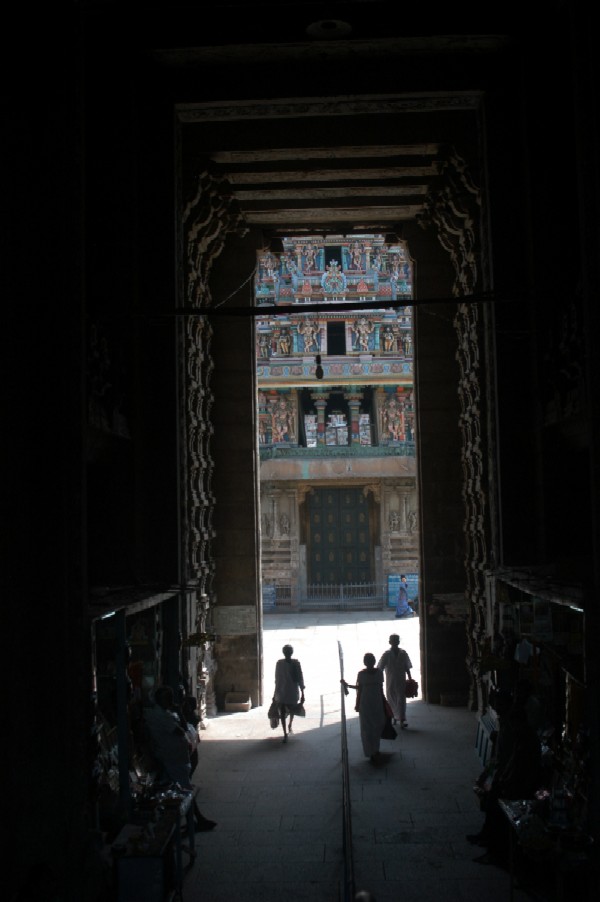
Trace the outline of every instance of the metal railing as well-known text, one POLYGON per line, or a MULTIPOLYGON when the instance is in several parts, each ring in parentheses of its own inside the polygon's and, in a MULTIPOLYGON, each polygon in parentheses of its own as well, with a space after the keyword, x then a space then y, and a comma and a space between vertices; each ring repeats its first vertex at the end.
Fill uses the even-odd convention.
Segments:
MULTIPOLYGON (((340 681, 341 705, 341 750, 342 772, 343 853, 344 859, 344 875, 341 902, 353 902, 355 895, 355 884, 353 850, 349 768, 345 706, 345 691, 343 685, 340 681)), ((338 646, 340 669, 340 679, 344 680, 343 648, 338 640, 338 646)))
POLYGON ((265 613, 274 612, 322 610, 330 611, 353 610, 384 610, 388 604, 388 584, 370 582, 350 584, 309 584, 304 591, 285 585, 267 586, 263 593, 263 609, 265 613))
POLYGON ((404 441, 386 445, 337 445, 333 446, 321 445, 310 447, 283 444, 275 445, 262 445, 259 450, 261 463, 268 460, 303 458, 313 459, 326 458, 349 458, 416 457, 415 441, 404 441))

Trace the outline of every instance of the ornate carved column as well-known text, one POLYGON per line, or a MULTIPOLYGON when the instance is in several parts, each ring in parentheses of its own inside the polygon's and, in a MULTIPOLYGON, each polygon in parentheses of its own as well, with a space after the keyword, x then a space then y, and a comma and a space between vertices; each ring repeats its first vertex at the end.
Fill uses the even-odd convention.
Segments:
POLYGON ((344 396, 349 405, 351 422, 350 424, 351 444, 360 444, 360 427, 359 422, 360 408, 360 404, 362 400, 362 393, 356 394, 346 393, 344 396))
POLYGON ((189 316, 181 319, 179 329, 179 377, 180 399, 179 420, 181 432, 181 487, 182 581, 189 587, 196 587, 195 635, 199 649, 195 690, 201 703, 200 715, 214 712, 214 697, 211 680, 215 667, 212 654, 211 609, 214 604, 213 585, 215 564, 212 554, 214 500, 211 484, 214 466, 210 446, 212 433, 211 412, 213 401, 211 386, 213 363, 211 352, 212 326, 201 310, 211 306, 208 282, 212 265, 223 249, 227 233, 240 230, 241 217, 231 210, 227 194, 220 191, 220 183, 207 173, 202 173, 198 179, 194 194, 182 211, 182 255, 185 265, 184 271, 180 273, 181 293, 190 312, 189 316))
POLYGON ((451 258, 455 273, 453 292, 458 302, 454 323, 458 343, 456 357, 459 367, 458 393, 461 411, 459 423, 462 439, 462 450, 464 515, 466 592, 471 607, 467 634, 468 650, 467 664, 472 676, 470 707, 481 710, 488 706, 479 668, 486 632, 486 575, 493 563, 493 546, 490 540, 495 533, 494 518, 494 463, 484 449, 484 434, 493 443, 493 419, 489 414, 493 401, 490 378, 486 379, 482 359, 485 352, 490 355, 485 361, 489 373, 493 365, 487 334, 486 314, 482 304, 468 301, 468 296, 474 293, 481 277, 478 270, 481 259, 481 246, 485 238, 481 225, 481 194, 471 178, 464 160, 453 150, 444 168, 445 183, 443 189, 428 198, 421 225, 436 228, 439 241, 451 258))
POLYGON ((319 395, 312 395, 317 411, 317 445, 325 445, 326 441, 325 428, 325 412, 327 401, 326 397, 319 395))

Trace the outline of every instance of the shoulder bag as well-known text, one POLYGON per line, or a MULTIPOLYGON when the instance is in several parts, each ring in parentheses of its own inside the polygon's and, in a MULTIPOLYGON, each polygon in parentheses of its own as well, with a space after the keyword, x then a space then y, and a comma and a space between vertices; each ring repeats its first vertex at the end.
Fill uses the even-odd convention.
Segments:
POLYGON ((390 705, 384 695, 382 695, 385 718, 383 729, 381 735, 382 739, 394 740, 397 736, 397 732, 392 723, 392 719, 393 713, 390 705))
POLYGON ((271 728, 274 729, 278 727, 279 723, 279 708, 274 699, 269 708, 268 712, 268 716, 270 723, 271 728))
POLYGON ((417 681, 411 678, 409 680, 407 677, 406 684, 406 698, 417 698, 419 689, 417 681))

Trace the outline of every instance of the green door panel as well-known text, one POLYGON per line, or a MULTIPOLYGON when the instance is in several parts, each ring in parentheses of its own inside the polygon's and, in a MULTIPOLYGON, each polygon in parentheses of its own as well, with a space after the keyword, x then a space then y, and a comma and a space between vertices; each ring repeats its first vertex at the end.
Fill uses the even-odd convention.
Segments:
POLYGON ((368 507, 367 499, 361 488, 318 488, 309 495, 309 517, 308 582, 314 584, 341 584, 370 582, 372 578, 368 507))

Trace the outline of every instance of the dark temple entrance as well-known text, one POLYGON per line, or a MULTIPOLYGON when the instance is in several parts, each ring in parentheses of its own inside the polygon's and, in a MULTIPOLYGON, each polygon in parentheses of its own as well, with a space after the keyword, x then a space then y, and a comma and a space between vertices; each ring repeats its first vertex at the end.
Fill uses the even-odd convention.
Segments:
POLYGON ((343 584, 364 583, 372 581, 372 569, 368 501, 362 488, 317 488, 309 496, 308 578, 310 584, 343 584))

